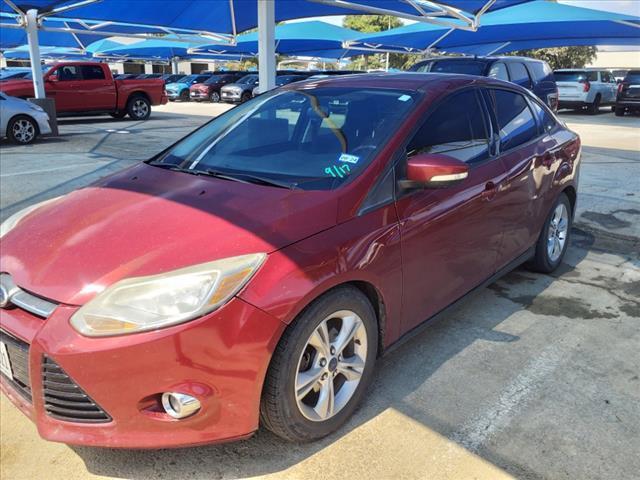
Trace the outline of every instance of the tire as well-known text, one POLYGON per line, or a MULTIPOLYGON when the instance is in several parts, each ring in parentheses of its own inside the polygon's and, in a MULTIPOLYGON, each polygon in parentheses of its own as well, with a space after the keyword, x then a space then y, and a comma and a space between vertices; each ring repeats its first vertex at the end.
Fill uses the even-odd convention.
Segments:
POLYGON ((345 286, 331 291, 316 300, 302 312, 294 322, 287 327, 274 353, 266 376, 261 398, 260 415, 262 425, 283 439, 298 442, 308 442, 324 437, 341 427, 353 413, 364 395, 372 379, 378 344, 378 327, 374 310, 366 296, 355 287, 345 286), (357 324, 356 332, 342 352, 347 352, 343 358, 336 350, 327 351, 329 347, 327 343, 321 342, 317 332, 325 324, 333 346, 338 345, 338 332, 357 324), (314 386, 298 397, 297 390, 310 376, 304 372, 318 371, 306 385, 314 386), (364 367, 357 370, 347 367, 348 363, 363 360, 364 367), (323 398, 333 398, 334 402, 321 402, 321 394, 336 391, 337 396, 328 395, 323 398), (325 347, 319 350, 311 345, 312 338, 325 347), (330 403, 335 407, 333 411, 322 407, 330 403), (343 371, 353 379, 348 381, 343 371))
POLYGON ((179 98, 182 102, 189 102, 190 100, 189 90, 184 90, 182 91, 181 92, 179 98))
POLYGON ((590 115, 595 115, 599 113, 600 108, 601 98, 600 94, 597 94, 594 100, 594 102, 587 107, 587 110, 590 115))
POLYGON ((127 112, 129 116, 132 120, 137 120, 139 121, 146 120, 150 117, 151 111, 151 106, 149 100, 145 96, 139 95, 134 95, 127 101, 127 112))
POLYGON ((6 135, 11 142, 20 145, 27 145, 33 143, 39 134, 39 129, 36 121, 26 115, 17 115, 8 122, 7 127, 6 135))
POLYGON ((219 92, 215 92, 215 91, 211 93, 210 98, 210 102, 213 103, 219 103, 221 98, 219 92))
POLYGON ((241 99, 240 101, 241 103, 245 103, 247 101, 251 99, 251 93, 249 92, 245 92, 241 95, 241 99))
POLYGON ((614 112, 615 114, 616 109, 615 105, 612 105, 611 108, 611 112, 614 112))
POLYGON ((123 119, 127 114, 127 112, 125 111, 119 111, 117 112, 113 112, 109 114, 112 117, 116 119, 123 119))
POLYGON ((621 117, 624 116, 625 112, 625 108, 621 107, 616 107, 614 108, 615 116, 621 117))
POLYGON ((541 232, 536 245, 534 258, 527 265, 528 268, 534 271, 542 273, 551 273, 561 264, 569 244, 572 221, 572 210, 570 201, 566 194, 562 193, 556 201, 550 211, 541 232), (560 218, 560 227, 557 226, 558 215, 560 218), (563 208, 566 216, 561 212, 563 208))

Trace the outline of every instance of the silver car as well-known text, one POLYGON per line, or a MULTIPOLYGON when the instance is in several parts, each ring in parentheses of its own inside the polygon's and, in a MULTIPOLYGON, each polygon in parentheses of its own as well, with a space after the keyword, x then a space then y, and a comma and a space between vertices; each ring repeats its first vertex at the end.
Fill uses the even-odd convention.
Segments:
POLYGON ((0 92, 0 137, 6 137, 11 141, 15 143, 25 145, 34 141, 38 135, 51 133, 48 114, 39 106, 35 104, 0 92))
POLYGON ((603 69, 562 69, 553 71, 558 88, 559 96, 559 109, 567 108, 574 109, 579 109, 586 108, 589 114, 597 114, 601 106, 615 104, 617 91, 617 83, 613 75, 609 72, 603 69))

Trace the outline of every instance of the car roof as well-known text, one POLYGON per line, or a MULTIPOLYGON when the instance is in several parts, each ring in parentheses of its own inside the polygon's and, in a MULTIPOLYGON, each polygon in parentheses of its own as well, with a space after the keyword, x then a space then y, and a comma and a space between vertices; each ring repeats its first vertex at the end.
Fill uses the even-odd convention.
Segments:
POLYGON ((430 58, 425 59, 424 61, 430 61, 451 60, 458 61, 467 60, 490 61, 511 61, 515 60, 519 61, 536 62, 545 62, 542 60, 529 57, 521 56, 480 56, 464 55, 462 56, 442 56, 430 58))
POLYGON ((331 76, 327 76, 320 78, 311 78, 305 81, 298 82, 288 85, 288 89, 307 89, 310 85, 324 87, 342 87, 402 89, 407 90, 424 90, 431 86, 445 84, 452 89, 473 84, 485 85, 506 86, 523 91, 527 91, 512 83, 486 77, 458 74, 442 73, 402 72, 396 73, 373 73, 331 76))

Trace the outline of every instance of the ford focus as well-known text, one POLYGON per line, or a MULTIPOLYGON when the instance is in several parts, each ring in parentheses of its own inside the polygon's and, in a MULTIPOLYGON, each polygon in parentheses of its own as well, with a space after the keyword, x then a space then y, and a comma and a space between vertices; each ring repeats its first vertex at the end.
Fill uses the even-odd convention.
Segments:
POLYGON ((34 205, 11 216, 2 225, 0 244, 0 357, 2 392, 35 423, 42 438, 73 444, 135 448, 154 448, 228 441, 248 437, 262 425, 286 440, 315 440, 338 429, 365 398, 379 356, 474 291, 521 264, 547 274, 559 266, 566 251, 577 195, 581 142, 539 99, 515 84, 467 75, 406 73, 333 77, 291 84, 258 97, 224 113, 150 159, 67 195, 34 205))

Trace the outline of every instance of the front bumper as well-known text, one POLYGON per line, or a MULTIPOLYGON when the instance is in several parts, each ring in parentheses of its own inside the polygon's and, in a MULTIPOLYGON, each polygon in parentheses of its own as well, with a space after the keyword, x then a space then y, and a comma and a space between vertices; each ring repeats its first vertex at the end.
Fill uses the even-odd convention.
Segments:
POLYGON ((0 310, 1 328, 10 335, 29 344, 28 363, 32 400, 25 399, 3 374, 0 381, 1 389, 16 406, 35 422, 39 433, 45 439, 71 444, 128 448, 158 448, 193 445, 234 440, 249 436, 258 428, 260 395, 264 378, 272 353, 285 326, 282 322, 236 297, 220 310, 200 319, 153 332, 106 338, 87 338, 76 333, 68 323, 77 307, 59 306, 46 321, 19 309, 0 310), (83 423, 56 419, 46 413, 42 377, 44 356, 57 363, 88 396, 107 413, 111 420, 105 423, 83 423), (171 419, 158 405, 158 395, 167 391, 176 391, 196 396, 203 406, 198 413, 182 420, 171 419))
POLYGON ((224 91, 224 89, 221 93, 221 99, 222 101, 227 102, 236 103, 241 101, 241 97, 242 93, 237 91, 224 91))
POLYGON ((46 135, 51 133, 52 131, 49 121, 49 115, 45 112, 41 112, 35 111, 30 113, 38 125, 39 131, 41 135, 46 135))
POLYGON ((208 92, 202 91, 190 91, 190 98, 194 100, 206 100, 210 97, 209 96, 208 92))

